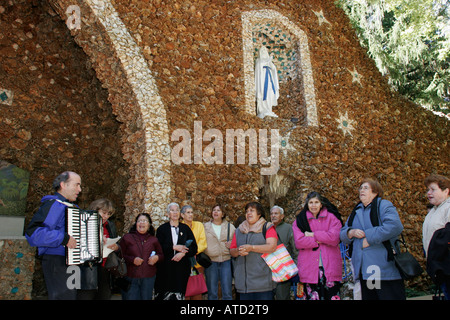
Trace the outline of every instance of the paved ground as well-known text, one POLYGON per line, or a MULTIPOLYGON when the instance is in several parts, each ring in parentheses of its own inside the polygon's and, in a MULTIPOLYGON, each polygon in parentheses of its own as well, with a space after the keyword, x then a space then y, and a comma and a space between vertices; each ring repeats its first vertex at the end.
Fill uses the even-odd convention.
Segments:
MULTIPOLYGON (((409 298, 406 300, 432 300, 433 295, 426 295, 422 296, 409 298)), ((114 294, 113 296, 112 294, 111 300, 122 300, 121 295, 119 294, 114 294)))
POLYGON ((409 298, 406 300, 432 300, 433 296, 431 295, 426 295, 417 297, 409 298))

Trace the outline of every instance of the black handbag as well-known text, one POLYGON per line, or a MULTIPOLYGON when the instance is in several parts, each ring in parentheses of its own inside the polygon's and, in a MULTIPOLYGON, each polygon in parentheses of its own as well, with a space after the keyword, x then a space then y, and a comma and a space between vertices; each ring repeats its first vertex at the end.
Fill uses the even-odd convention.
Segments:
POLYGON ((424 270, 423 269, 418 262, 411 253, 408 252, 406 243, 404 239, 403 234, 401 234, 401 240, 397 239, 395 242, 395 246, 399 249, 392 248, 393 255, 395 263, 400 272, 401 275, 404 280, 409 280, 414 278, 422 274, 424 270), (399 247, 396 243, 401 243, 405 248, 405 252, 401 252, 399 247))
MULTIPOLYGON (((195 256, 197 261, 202 267, 207 268, 212 264, 212 262, 209 256, 203 252, 202 252, 195 256)), ((229 241, 230 233, 230 223, 228 223, 227 236, 227 241, 229 241)))
POLYGON ((108 256, 104 266, 113 276, 118 277, 122 277, 126 276, 127 272, 127 269, 125 259, 117 254, 117 253, 113 251, 108 256))
POLYGON ((207 268, 212 264, 210 257, 203 252, 200 252, 196 257, 197 262, 202 266, 202 267, 207 268))

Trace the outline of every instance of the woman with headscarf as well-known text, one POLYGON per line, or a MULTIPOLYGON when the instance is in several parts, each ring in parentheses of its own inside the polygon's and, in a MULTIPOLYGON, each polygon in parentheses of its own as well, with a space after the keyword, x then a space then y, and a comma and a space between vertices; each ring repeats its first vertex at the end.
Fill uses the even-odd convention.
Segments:
POLYGON ((340 300, 339 294, 340 284, 342 278, 342 260, 340 252, 339 239, 339 235, 342 224, 341 218, 337 208, 317 192, 312 192, 307 195, 304 207, 298 215, 293 223, 294 242, 298 250, 298 260, 299 278, 303 285, 303 296, 305 300, 340 300))

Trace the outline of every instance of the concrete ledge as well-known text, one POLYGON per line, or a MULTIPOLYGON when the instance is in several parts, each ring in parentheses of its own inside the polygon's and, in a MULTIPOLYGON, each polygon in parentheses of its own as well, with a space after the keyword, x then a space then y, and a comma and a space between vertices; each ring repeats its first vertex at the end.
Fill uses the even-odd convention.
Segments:
POLYGON ((11 216, 1 215, 0 218, 0 235, 1 237, 8 236, 22 236, 24 233, 24 223, 25 217, 23 216, 11 216))

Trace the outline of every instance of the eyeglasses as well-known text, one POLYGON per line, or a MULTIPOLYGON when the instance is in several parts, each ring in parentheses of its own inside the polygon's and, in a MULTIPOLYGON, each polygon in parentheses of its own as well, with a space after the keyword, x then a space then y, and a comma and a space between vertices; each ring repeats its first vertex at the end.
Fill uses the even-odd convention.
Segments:
POLYGON ((137 223, 148 223, 150 222, 146 219, 141 219, 137 220, 137 223))

